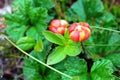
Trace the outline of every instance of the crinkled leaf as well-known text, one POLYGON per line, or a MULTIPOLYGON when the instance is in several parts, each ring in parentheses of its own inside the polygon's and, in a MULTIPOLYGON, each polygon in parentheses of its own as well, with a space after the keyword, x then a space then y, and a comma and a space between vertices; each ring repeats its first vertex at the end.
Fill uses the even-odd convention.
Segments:
POLYGON ((119 40, 120 42, 120 39, 117 37, 120 37, 120 34, 116 33, 112 33, 111 37, 110 38, 108 43, 112 45, 112 44, 117 43, 119 42, 120 44, 119 40))
POLYGON ((64 65, 67 71, 68 71, 79 74, 86 73, 87 71, 87 64, 85 60, 83 59, 81 59, 77 57, 71 57, 67 58, 67 60, 64 65), (74 65, 73 66, 73 64, 74 64, 74 65))
POLYGON ((40 40, 42 37, 40 36, 43 36, 42 33, 43 30, 47 29, 46 21, 48 14, 47 15, 47 10, 45 8, 38 6, 40 7, 36 7, 33 5, 34 3, 30 1, 32 0, 22 0, 24 1, 19 0, 17 1, 15 1, 13 7, 14 8, 15 8, 13 12, 13 14, 8 14, 4 15, 4 16, 6 20, 6 22, 9 27, 6 28, 6 31, 9 36, 13 39, 17 40, 22 37, 26 34, 29 36, 33 36, 31 31, 32 28, 30 27, 35 27, 36 30, 33 30, 34 33, 36 33, 38 34, 35 34, 35 38, 36 40, 40 40))
POLYGON ((120 35, 117 33, 112 32, 108 31, 101 30, 99 33, 98 29, 96 32, 93 32, 87 43, 88 44, 90 45, 88 46, 87 47, 88 51, 93 54, 103 54, 104 55, 105 54, 114 53, 120 50, 119 46, 120 44, 120 38, 117 37, 120 37, 120 35), (92 45, 93 44, 95 45, 92 45))
POLYGON ((111 52, 115 53, 113 52, 115 51, 119 51, 120 49, 119 47, 120 43, 120 37, 119 39, 120 35, 117 33, 112 33, 109 40, 108 39, 108 44, 112 46, 108 47, 106 47, 106 51, 111 52), (116 46, 113 46, 114 45, 116 46))
MULTIPOLYGON (((48 75, 50 74, 48 74, 44 76, 41 75, 46 74, 45 69, 46 71, 46 67, 42 65, 34 60, 30 58, 25 58, 24 62, 23 71, 25 79, 26 80, 45 80, 46 76, 48 75)), ((44 50, 41 52, 32 51, 30 54, 31 55, 39 60, 43 62, 45 62, 45 59, 47 54, 50 49, 50 45, 51 46, 48 42, 49 41, 44 40, 46 41, 43 41, 44 46, 44 50)))
MULTIPOLYGON (((51 0, 32 0, 32 3, 35 7, 44 7, 48 9, 52 8, 54 5, 51 0), (44 4, 46 4, 45 6, 44 4)), ((21 0, 14 1, 13 4, 12 4, 13 6, 17 6, 21 4, 21 6, 25 6, 23 4, 25 4, 26 1, 28 2, 31 1, 31 0, 24 0, 21 2, 21 0)))
POLYGON ((41 52, 43 49, 43 42, 40 40, 35 44, 34 49, 36 51, 41 52))
MULTIPOLYGON (((44 23, 45 26, 46 17, 47 17, 47 10, 45 8, 39 7, 38 8, 31 8, 29 11, 30 14, 29 14, 30 22, 31 22, 31 24, 33 24, 36 25, 38 22, 39 24, 43 24, 44 23), (37 22, 37 23, 36 22, 37 22), (36 24, 35 23, 36 23, 36 24)), ((43 27, 42 25, 41 27, 43 27)), ((44 27, 44 28, 46 28, 44 27)))
MULTIPOLYGON (((37 7, 42 7, 48 9, 48 10, 52 8, 53 6, 54 8, 54 5, 52 1, 53 0, 33 0, 34 6, 37 7)), ((49 23, 54 17, 55 16, 50 14, 52 14, 51 11, 47 17, 46 22, 49 23)))
POLYGON ((113 64, 115 66, 120 68, 120 54, 118 53, 112 53, 114 54, 110 54, 104 57, 105 59, 109 59, 113 64))
POLYGON ((53 7, 54 5, 52 1, 53 0, 33 0, 36 7, 39 7, 40 6, 48 9, 53 7))
MULTIPOLYGON (((87 80, 87 64, 86 61, 84 59, 81 59, 77 57, 71 57, 67 59, 67 61, 65 62, 65 64, 64 64, 66 70, 64 71, 67 74, 74 77, 75 78, 75 80, 77 79, 80 78, 80 80, 87 80), (83 76, 85 76, 83 77, 83 76), (76 77, 76 78, 75 77, 76 77)), ((70 79, 64 76, 62 76, 62 78, 63 80, 69 80, 70 79)), ((74 79, 73 79, 74 80, 74 79)))
POLYGON ((52 70, 48 71, 47 72, 47 77, 46 75, 45 80, 61 80, 61 75, 56 72, 52 70), (54 75, 54 76, 53 77, 53 75, 54 75))
POLYGON ((65 59, 67 51, 64 47, 65 46, 60 46, 56 47, 54 51, 48 56, 47 63, 48 65, 52 65, 57 63, 63 60, 64 59, 65 59))
POLYGON ((92 80, 115 80, 113 76, 112 75, 113 71, 112 67, 113 68, 112 62, 108 60, 106 60, 102 59, 104 60, 99 60, 95 62, 94 63, 91 69, 91 73, 90 73, 92 80))
POLYGON ((17 46, 24 50, 28 50, 32 48, 33 48, 33 47, 35 44, 35 40, 33 38, 29 37, 24 37, 22 38, 21 38, 16 42, 17 46))
POLYGON ((22 26, 15 24, 15 25, 7 27, 5 30, 6 32, 10 37, 11 38, 14 40, 17 40, 24 36, 24 32, 26 31, 27 27, 26 26, 22 26))
MULTIPOLYGON (((42 75, 41 75, 43 71, 42 69, 46 68, 39 63, 30 58, 25 58, 24 63, 23 71, 25 72, 23 72, 26 80, 44 80, 42 75)), ((29 54, 36 58, 42 61, 44 61, 42 56, 38 53, 34 51, 33 51, 29 54)))
POLYGON ((59 45, 64 45, 63 41, 65 41, 63 39, 65 38, 63 37, 58 34, 56 34, 50 31, 44 31, 43 34, 46 39, 51 42, 59 45))

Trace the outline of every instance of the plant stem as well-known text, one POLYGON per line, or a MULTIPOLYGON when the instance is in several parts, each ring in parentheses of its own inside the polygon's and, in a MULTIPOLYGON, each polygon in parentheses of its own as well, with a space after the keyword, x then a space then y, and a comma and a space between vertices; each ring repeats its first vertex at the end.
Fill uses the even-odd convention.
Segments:
POLYGON ((102 28, 104 27, 100 28, 102 27, 91 26, 94 30, 94 28, 99 29, 110 31, 118 33, 120 33, 120 31, 110 29, 106 28, 102 28))
POLYGON ((92 59, 87 57, 87 51, 83 43, 81 41, 81 45, 84 52, 83 51, 83 56, 87 63, 88 70, 88 74, 90 71, 93 63, 92 59))
POLYGON ((72 77, 56 69, 48 65, 34 57, 30 55, 26 52, 21 49, 16 45, 7 37, 4 38, 8 41, 15 47, 23 53, 34 60, 45 66, 58 73, 71 79, 72 79, 72 77))
POLYGON ((84 52, 84 56, 86 59, 86 51, 85 47, 81 41, 81 45, 84 52))
POLYGON ((111 44, 113 45, 107 44, 85 44, 83 45, 90 46, 96 46, 100 47, 99 46, 101 47, 104 46, 102 47, 107 46, 120 46, 120 44, 111 44))
POLYGON ((81 44, 83 51, 83 56, 85 60, 87 60, 86 49, 82 41, 81 44))

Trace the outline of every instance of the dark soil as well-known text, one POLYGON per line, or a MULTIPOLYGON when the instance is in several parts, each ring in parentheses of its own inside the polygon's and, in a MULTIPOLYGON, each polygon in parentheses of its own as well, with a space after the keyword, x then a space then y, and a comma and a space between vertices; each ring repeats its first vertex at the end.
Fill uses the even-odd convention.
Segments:
POLYGON ((15 55, 14 53, 11 55, 7 55, 0 52, 0 77, 1 75, 0 80, 14 80, 12 79, 17 80, 23 80, 23 73, 22 69, 23 65, 23 60, 20 56, 19 58, 19 55, 15 55))

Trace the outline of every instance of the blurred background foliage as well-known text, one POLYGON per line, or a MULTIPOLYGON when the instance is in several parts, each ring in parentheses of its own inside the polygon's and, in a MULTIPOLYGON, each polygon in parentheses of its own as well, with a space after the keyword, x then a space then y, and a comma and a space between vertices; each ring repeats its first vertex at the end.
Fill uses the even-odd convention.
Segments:
MULTIPOLYGON (((120 31, 120 1, 118 0, 31 0, 34 2, 31 4, 26 4, 20 0, 15 0, 13 4, 11 5, 16 8, 13 8, 13 11, 20 7, 20 11, 15 11, 14 13, 15 15, 11 17, 11 14, 8 14, 5 16, 7 20, 7 25, 9 26, 13 26, 13 27, 17 25, 18 27, 22 25, 23 28, 19 29, 21 33, 22 29, 22 31, 21 35, 14 36, 17 34, 10 31, 12 30, 8 27, 6 31, 8 35, 11 35, 11 38, 15 41, 20 38, 24 36, 24 34, 28 36, 33 36, 32 34, 27 34, 31 33, 31 29, 33 32, 34 30, 34 34, 38 34, 38 35, 34 36, 34 39, 38 40, 41 39, 45 40, 43 38, 43 37, 38 38, 38 36, 42 36, 35 31, 37 29, 41 31, 38 27, 41 25, 43 26, 42 30, 46 29, 47 29, 48 25, 51 20, 56 18, 61 19, 65 19, 71 23, 74 22, 79 22, 83 21, 88 22, 91 26, 92 30, 92 34, 89 40, 83 43, 85 44, 87 56, 89 59, 93 59, 93 61, 94 61, 101 58, 110 59, 114 66, 114 74, 118 76, 119 78, 120 74, 120 47, 120 33, 116 32, 108 31, 100 29, 96 29, 95 27, 103 28, 107 28, 116 30, 120 31), (42 16, 42 19, 37 19, 32 17, 38 17, 36 16, 32 16, 38 12, 42 14, 43 12, 47 15, 40 15, 40 14, 37 16, 42 16), (34 13, 29 14, 30 9, 35 9, 34 13), (23 29, 28 29, 29 26, 29 28, 28 33, 27 31, 23 31, 23 29), (35 30, 31 26, 37 26, 35 30), (39 10, 44 10, 41 12, 37 11, 39 10), (21 17, 17 15, 22 14, 21 17), (14 22, 16 24, 11 24, 12 21, 12 23, 14 22)), ((0 56, 1 66, 0 75, 6 76, 6 74, 13 77, 10 78, 13 79, 19 80, 17 79, 23 80, 23 72, 21 72, 21 70, 23 66, 23 59, 24 55, 21 55, 20 52, 10 45, 7 41, 3 39, 3 35, 6 35, 5 31, 3 30, 6 26, 3 20, 0 23, 0 56), (17 71, 17 72, 14 71, 18 70, 17 71), (14 63, 12 64, 9 63, 14 63)), ((28 77, 32 79, 30 80, 37 80, 37 76, 36 78, 34 77, 40 74, 33 71, 42 71, 43 75, 45 71, 40 69, 38 63, 35 62, 30 59, 25 59, 25 64, 24 68, 25 72, 24 73, 27 78, 30 70, 34 72, 34 74, 28 77), (31 66, 30 68, 28 70, 28 66, 31 66), (32 66, 30 65, 35 65, 37 66, 32 66)), ((51 76, 53 76, 49 74, 55 74, 59 79, 59 75, 49 70, 49 71, 46 75, 49 80, 50 80, 51 76)), ((3 4, 5 4, 5 2, 1 0, 0 3, 0 9, 3 10, 7 10, 3 4)), ((44 41, 44 45, 48 47, 48 42, 44 41)), ((31 55, 36 56, 36 55, 33 50, 32 52, 31 50, 31 55)), ((65 72, 67 73, 67 69, 60 69, 62 72, 62 70, 66 70, 65 72)), ((42 59, 40 55, 36 57, 42 59)), ((63 80, 68 80, 63 77, 62 76, 63 80)), ((10 6, 10 2, 6 5, 10 6)), ((57 66, 57 69, 59 69, 59 66, 57 66)), ((57 78, 55 76, 54 80, 57 78)), ((43 51, 44 54, 46 51, 43 51)), ((0 17, 2 14, 1 12, 0 17)), ((41 77, 40 75, 38 78, 41 77)), ((16 33, 19 34, 21 34, 20 33, 16 33)), ((45 56, 45 54, 44 55, 41 56, 45 56)), ((41 68, 44 69, 44 68, 45 67, 41 68)), ((50 44, 49 47, 51 46, 50 44)), ((120 79, 115 79, 118 80, 120 79)))

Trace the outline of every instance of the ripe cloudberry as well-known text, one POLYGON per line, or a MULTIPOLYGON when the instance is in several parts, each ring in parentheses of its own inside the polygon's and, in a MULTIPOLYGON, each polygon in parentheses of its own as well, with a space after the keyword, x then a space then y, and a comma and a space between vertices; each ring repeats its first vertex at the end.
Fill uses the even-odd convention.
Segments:
POLYGON ((65 20, 60 20, 54 19, 56 20, 52 20, 49 27, 49 30, 53 32, 58 34, 62 34, 62 36, 67 28, 68 24, 69 23, 65 20))
POLYGON ((69 31, 70 37, 73 41, 77 42, 81 42, 87 40, 89 37, 91 33, 90 25, 85 22, 81 22, 83 23, 74 23, 70 26, 69 31))

